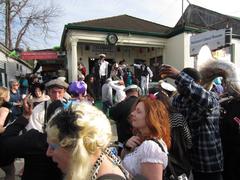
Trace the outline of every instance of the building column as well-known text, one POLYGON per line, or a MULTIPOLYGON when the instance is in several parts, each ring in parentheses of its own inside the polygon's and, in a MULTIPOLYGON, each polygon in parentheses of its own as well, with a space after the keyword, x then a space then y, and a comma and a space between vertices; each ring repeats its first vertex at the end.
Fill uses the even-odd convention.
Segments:
POLYGON ((67 70, 70 72, 71 76, 68 78, 70 78, 69 80, 70 82, 75 81, 79 78, 77 78, 78 72, 77 66, 78 68, 77 59, 77 40, 72 40, 71 43, 71 58, 70 69, 67 70))
POLYGON ((67 49, 67 66, 68 78, 67 78, 69 83, 70 81, 71 83, 72 76, 70 68, 71 70, 71 60, 72 54, 71 47, 68 46, 67 49))
POLYGON ((163 64, 168 64, 166 57, 166 47, 165 45, 162 49, 162 55, 163 59, 162 60, 163 64))

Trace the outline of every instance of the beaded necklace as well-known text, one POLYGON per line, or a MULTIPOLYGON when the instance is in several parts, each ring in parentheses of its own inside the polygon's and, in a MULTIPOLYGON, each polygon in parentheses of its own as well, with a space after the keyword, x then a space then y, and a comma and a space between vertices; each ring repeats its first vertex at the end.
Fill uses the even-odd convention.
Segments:
POLYGON ((96 161, 94 165, 93 166, 92 170, 91 171, 91 178, 89 179, 94 180, 98 179, 97 178, 97 174, 98 176, 99 169, 103 161, 104 157, 103 154, 104 156, 104 152, 102 152, 99 157, 96 161))
POLYGON ((99 170, 104 158, 104 154, 105 155, 116 165, 121 169, 127 179, 129 179, 130 175, 122 166, 121 163, 121 159, 114 155, 110 149, 108 148, 106 148, 105 151, 102 152, 99 157, 96 161, 91 171, 90 179, 92 180, 96 180, 97 178, 97 177, 99 170))

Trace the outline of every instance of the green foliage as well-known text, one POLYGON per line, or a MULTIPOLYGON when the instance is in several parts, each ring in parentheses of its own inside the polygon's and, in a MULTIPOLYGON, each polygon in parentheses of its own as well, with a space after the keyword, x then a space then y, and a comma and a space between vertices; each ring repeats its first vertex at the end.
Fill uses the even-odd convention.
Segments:
POLYGON ((9 53, 9 57, 13 58, 17 58, 18 59, 19 58, 19 54, 14 50, 9 53))
POLYGON ((60 46, 54 46, 53 49, 55 51, 60 51, 60 46))

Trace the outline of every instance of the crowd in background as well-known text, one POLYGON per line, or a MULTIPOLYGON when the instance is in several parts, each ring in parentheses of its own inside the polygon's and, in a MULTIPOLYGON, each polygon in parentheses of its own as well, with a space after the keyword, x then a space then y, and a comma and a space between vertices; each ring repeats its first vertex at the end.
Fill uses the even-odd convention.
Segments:
POLYGON ((24 158, 24 166, 21 170, 21 179, 67 179, 71 180, 80 179, 116 179, 120 180, 137 179, 159 180, 163 179, 226 180, 235 180, 239 178, 239 136, 240 118, 238 110, 239 97, 227 95, 221 78, 215 79, 212 90, 204 88, 201 84, 201 74, 194 68, 185 68, 181 71, 169 65, 162 65, 160 74, 162 78, 155 89, 148 88, 152 77, 151 69, 144 63, 130 65, 140 69, 140 79, 136 78, 124 60, 111 65, 105 60, 106 54, 100 54, 99 59, 88 76, 83 63, 79 63, 79 69, 78 80, 68 84, 65 77, 58 77, 46 82, 40 82, 38 76, 34 75, 9 82, 9 89, 0 86, 0 166, 6 174, 6 179, 13 180, 15 176, 14 162, 16 158, 24 158), (114 142, 109 118, 116 122, 118 141, 114 142), (174 80, 175 86, 165 81, 166 77, 174 80), (96 104, 102 102, 102 107, 96 108, 96 104), (223 96, 228 100, 221 101, 223 96))

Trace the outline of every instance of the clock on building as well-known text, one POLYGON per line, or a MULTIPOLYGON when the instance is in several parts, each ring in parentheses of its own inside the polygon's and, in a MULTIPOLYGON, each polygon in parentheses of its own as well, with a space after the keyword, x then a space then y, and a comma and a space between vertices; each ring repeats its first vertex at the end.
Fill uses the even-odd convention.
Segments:
POLYGON ((118 40, 118 38, 116 34, 112 33, 111 33, 107 35, 107 42, 112 45, 116 44, 118 40))

